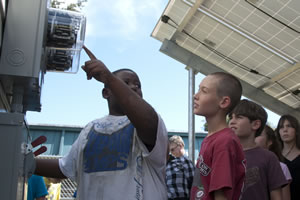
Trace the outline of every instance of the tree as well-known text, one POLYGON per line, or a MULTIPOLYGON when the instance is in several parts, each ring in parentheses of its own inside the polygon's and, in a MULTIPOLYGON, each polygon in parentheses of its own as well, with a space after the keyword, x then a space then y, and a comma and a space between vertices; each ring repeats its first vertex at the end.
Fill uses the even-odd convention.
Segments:
POLYGON ((88 1, 86 0, 77 0, 77 3, 71 3, 67 5, 66 6, 64 1, 55 0, 51 0, 51 7, 53 8, 57 8, 67 10, 78 12, 80 12, 83 7, 84 7, 84 3, 88 1))

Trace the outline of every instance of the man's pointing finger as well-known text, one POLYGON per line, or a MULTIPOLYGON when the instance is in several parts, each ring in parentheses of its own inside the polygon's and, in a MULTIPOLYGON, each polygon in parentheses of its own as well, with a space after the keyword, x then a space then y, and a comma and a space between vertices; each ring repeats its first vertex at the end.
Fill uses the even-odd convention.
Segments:
POLYGON ((83 48, 91 60, 97 60, 97 59, 91 51, 84 45, 83 44, 83 48))

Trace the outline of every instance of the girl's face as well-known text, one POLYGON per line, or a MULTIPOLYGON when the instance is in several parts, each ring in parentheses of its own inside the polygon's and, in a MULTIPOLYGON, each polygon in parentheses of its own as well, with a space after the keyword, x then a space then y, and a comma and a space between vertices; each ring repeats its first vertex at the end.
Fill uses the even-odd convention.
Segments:
POLYGON ((268 149, 269 144, 268 146, 267 136, 265 132, 265 131, 264 129, 260 136, 256 137, 255 140, 256 145, 263 148, 268 149))
POLYGON ((296 141, 296 132, 295 128, 293 128, 288 120, 285 120, 282 125, 281 127, 280 125, 279 132, 281 139, 284 143, 290 143, 296 141))
POLYGON ((181 151, 181 145, 175 143, 171 143, 169 147, 171 149, 169 149, 171 154, 176 157, 181 157, 182 156, 181 151))

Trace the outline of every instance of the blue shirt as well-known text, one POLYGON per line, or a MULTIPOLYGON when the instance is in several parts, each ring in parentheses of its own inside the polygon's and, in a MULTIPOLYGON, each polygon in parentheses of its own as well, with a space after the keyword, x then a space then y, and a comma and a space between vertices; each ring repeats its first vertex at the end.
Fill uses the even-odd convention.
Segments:
POLYGON ((39 198, 47 195, 48 194, 47 189, 45 183, 42 176, 33 175, 29 178, 28 183, 28 189, 27 200, 34 200, 35 198, 39 198))

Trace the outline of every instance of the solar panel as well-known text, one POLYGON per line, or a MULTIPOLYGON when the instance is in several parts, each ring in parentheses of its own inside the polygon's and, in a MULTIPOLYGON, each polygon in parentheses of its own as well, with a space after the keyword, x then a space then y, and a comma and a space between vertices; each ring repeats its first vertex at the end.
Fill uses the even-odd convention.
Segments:
POLYGON ((298 112, 298 116, 300 116, 300 96, 297 92, 300 87, 300 69, 299 65, 300 55, 300 1, 296 0, 285 1, 279 0, 240 0, 238 1, 226 0, 219 1, 215 0, 205 0, 197 9, 188 20, 184 19, 192 12, 192 8, 196 3, 195 1, 183 0, 171 0, 162 15, 167 15, 170 19, 167 24, 159 21, 153 31, 152 36, 160 41, 169 40, 175 41, 177 45, 208 61, 221 69, 231 73, 247 83, 268 95, 298 112), (182 30, 177 27, 183 27, 182 30))

